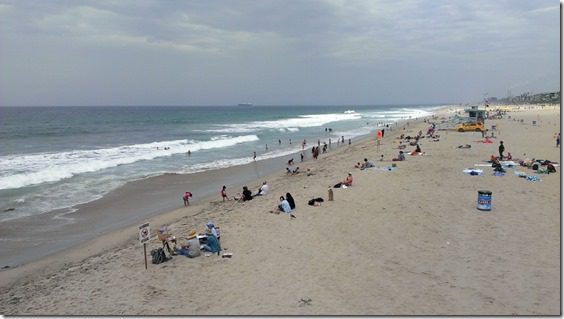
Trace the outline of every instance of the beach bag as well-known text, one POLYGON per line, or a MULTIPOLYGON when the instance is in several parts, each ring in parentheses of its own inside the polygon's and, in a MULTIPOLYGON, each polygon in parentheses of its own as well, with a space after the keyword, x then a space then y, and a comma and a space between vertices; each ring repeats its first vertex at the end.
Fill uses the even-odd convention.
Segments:
POLYGON ((167 259, 163 248, 157 248, 159 249, 154 249, 151 251, 152 261, 153 264, 159 264, 165 262, 167 259))
POLYGON ((320 203, 324 202, 323 198, 319 197, 317 198, 315 198, 308 201, 308 205, 313 206, 315 206, 316 202, 320 203))
POLYGON ((534 170, 538 170, 539 169, 539 165, 540 164, 536 163, 532 165, 532 169, 534 170))

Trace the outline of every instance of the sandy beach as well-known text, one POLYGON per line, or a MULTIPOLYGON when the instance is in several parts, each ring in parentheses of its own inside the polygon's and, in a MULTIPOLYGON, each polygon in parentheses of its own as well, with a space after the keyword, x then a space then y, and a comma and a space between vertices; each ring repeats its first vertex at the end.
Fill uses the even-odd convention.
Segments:
MULTIPOLYGON (((390 161, 398 154, 399 134, 415 136, 420 129, 425 133, 428 125, 421 119, 386 132, 380 146, 373 137, 322 154, 318 160, 298 164, 303 173, 308 167, 313 174, 286 175, 282 171, 266 176, 259 174, 246 184, 254 193, 264 179, 270 186, 270 193, 247 202, 222 201, 218 194, 147 220, 151 224, 152 237, 147 250, 161 247, 154 231, 165 224, 178 238, 185 237, 192 228, 202 233, 209 218, 221 228, 221 247, 233 257, 203 256, 193 259, 178 255, 163 264, 144 266, 143 248, 138 239, 138 225, 131 225, 70 249, 15 268, 0 271, 0 313, 4 315, 516 315, 561 315, 561 178, 560 165, 555 174, 537 174, 525 167, 508 168, 505 176, 494 176, 486 162, 492 154, 497 154, 500 139, 515 159, 535 158, 561 162, 561 150, 555 146, 554 134, 560 131, 560 105, 553 107, 523 107, 499 120, 488 120, 486 124, 497 128, 491 144, 481 143, 482 137, 480 132, 437 131, 440 140, 422 139, 420 145, 425 155, 409 156, 402 162, 390 161), (296 201, 295 220, 284 214, 271 214, 280 196, 291 192, 296 201), (327 201, 329 187, 345 178, 350 171, 354 178, 353 186, 345 189, 333 189, 335 201, 327 201), (491 211, 477 210, 478 189, 492 191, 491 211), (377 167, 360 171, 352 166, 366 158, 373 160, 377 167), (462 173, 467 168, 482 168, 484 175, 473 176, 462 173), (532 181, 516 176, 515 171, 538 176, 541 181, 532 181), (321 206, 308 206, 308 200, 319 197, 325 200, 321 206), (392 170, 386 169, 394 163, 398 165, 392 170), (472 148, 457 148, 468 143, 472 148)), ((230 187, 230 196, 235 195, 243 185, 230 187)), ((161 182, 168 183, 177 177, 166 176, 161 182)), ((436 122, 449 114, 439 114, 436 122)))

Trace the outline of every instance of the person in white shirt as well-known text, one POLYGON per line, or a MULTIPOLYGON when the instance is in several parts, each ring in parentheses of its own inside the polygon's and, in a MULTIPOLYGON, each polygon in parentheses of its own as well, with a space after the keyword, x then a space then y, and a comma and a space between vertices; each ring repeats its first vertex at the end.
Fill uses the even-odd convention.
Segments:
POLYGON ((266 181, 264 181, 262 185, 259 189, 256 195, 254 196, 262 196, 267 194, 268 193, 269 187, 266 181))

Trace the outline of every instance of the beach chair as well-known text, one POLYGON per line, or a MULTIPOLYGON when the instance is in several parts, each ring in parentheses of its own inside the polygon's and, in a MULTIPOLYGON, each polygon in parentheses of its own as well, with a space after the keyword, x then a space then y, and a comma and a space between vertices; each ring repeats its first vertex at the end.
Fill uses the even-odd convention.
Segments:
POLYGON ((165 247, 171 256, 174 255, 174 252, 176 248, 176 237, 169 234, 167 229, 168 228, 164 227, 157 231, 158 241, 159 239, 162 243, 164 249, 165 247), (171 250, 170 243, 174 244, 172 249, 171 250))

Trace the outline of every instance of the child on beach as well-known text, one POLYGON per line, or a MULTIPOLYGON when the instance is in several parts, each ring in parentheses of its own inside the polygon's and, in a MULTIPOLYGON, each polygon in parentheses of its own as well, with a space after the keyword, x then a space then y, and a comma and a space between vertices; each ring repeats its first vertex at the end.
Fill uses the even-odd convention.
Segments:
POLYGON ((185 192, 183 195, 184 206, 189 206, 190 202, 189 204, 189 198, 192 197, 192 193, 190 192, 185 192))
POLYGON ((226 187, 227 186, 223 185, 221 192, 220 191, 223 201, 227 200, 225 199, 229 200, 229 199, 226 192, 226 187))

